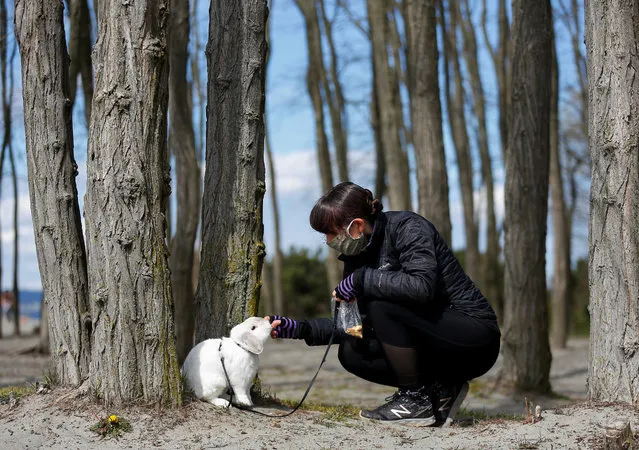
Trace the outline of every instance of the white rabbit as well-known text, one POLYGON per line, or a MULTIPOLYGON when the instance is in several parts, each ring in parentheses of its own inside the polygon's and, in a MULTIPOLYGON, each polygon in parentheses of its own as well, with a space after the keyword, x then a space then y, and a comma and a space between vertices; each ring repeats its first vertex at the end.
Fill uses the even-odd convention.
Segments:
POLYGON ((269 321, 259 317, 251 317, 231 329, 230 338, 218 338, 205 340, 194 347, 187 356, 182 367, 182 373, 185 377, 188 384, 198 398, 211 403, 216 406, 228 407, 230 402, 220 397, 227 392, 227 381, 222 365, 220 356, 224 356, 224 364, 235 396, 239 405, 252 406, 252 401, 250 395, 250 389, 259 365, 258 355, 262 352, 264 344, 268 339, 272 329, 269 321), (222 340, 221 355, 220 354, 220 344, 222 340))

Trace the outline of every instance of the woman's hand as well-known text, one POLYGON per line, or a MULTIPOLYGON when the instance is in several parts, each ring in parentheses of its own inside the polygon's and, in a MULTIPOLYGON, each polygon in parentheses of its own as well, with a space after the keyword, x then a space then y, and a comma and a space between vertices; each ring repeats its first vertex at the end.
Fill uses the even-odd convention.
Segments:
POLYGON ((358 293, 354 285, 353 274, 350 274, 340 282, 333 292, 333 297, 338 301, 346 301, 351 302, 355 300, 358 293))
POLYGON ((288 318, 284 316, 273 315, 271 316, 265 316, 265 319, 270 320, 272 329, 271 334, 271 338, 290 338, 299 339, 298 335, 299 329, 299 322, 293 319, 288 318))
MULTIPOLYGON (((277 338, 277 334, 276 329, 281 323, 281 320, 273 320, 271 323, 272 330, 270 334, 273 339, 277 338)), ((265 319, 270 321, 270 317, 268 316, 264 316, 265 319)))
POLYGON ((337 302, 345 302, 350 303, 356 300, 356 299, 354 296, 353 298, 349 300, 345 300, 341 298, 338 297, 336 291, 334 290, 331 295, 332 295, 332 298, 337 302))

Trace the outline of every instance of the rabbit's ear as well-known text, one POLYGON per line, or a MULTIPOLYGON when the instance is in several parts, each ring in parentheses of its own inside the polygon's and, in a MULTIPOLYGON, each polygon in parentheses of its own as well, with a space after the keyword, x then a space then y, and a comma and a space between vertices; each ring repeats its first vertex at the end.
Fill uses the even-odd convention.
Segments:
POLYGON ((257 354, 261 354, 263 350, 263 342, 257 337, 253 334, 249 332, 244 332, 240 337, 240 345, 252 353, 257 354))

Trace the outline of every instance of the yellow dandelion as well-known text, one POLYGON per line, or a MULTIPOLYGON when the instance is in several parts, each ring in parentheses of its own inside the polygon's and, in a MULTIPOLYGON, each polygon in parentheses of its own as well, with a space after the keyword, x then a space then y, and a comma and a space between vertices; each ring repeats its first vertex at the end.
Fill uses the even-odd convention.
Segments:
POLYGON ((118 417, 116 415, 112 415, 108 417, 109 423, 116 425, 117 423, 118 425, 118 417))

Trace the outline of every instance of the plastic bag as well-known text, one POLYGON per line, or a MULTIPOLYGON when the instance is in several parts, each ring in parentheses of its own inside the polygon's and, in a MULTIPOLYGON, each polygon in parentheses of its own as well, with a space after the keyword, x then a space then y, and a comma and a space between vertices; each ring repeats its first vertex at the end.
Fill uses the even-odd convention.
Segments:
MULTIPOLYGON (((337 328, 342 330, 348 335, 359 338, 363 338, 363 332, 362 321, 356 301, 349 302, 341 301, 337 310, 337 328)), ((331 298, 331 309, 335 315, 335 299, 331 298)))

